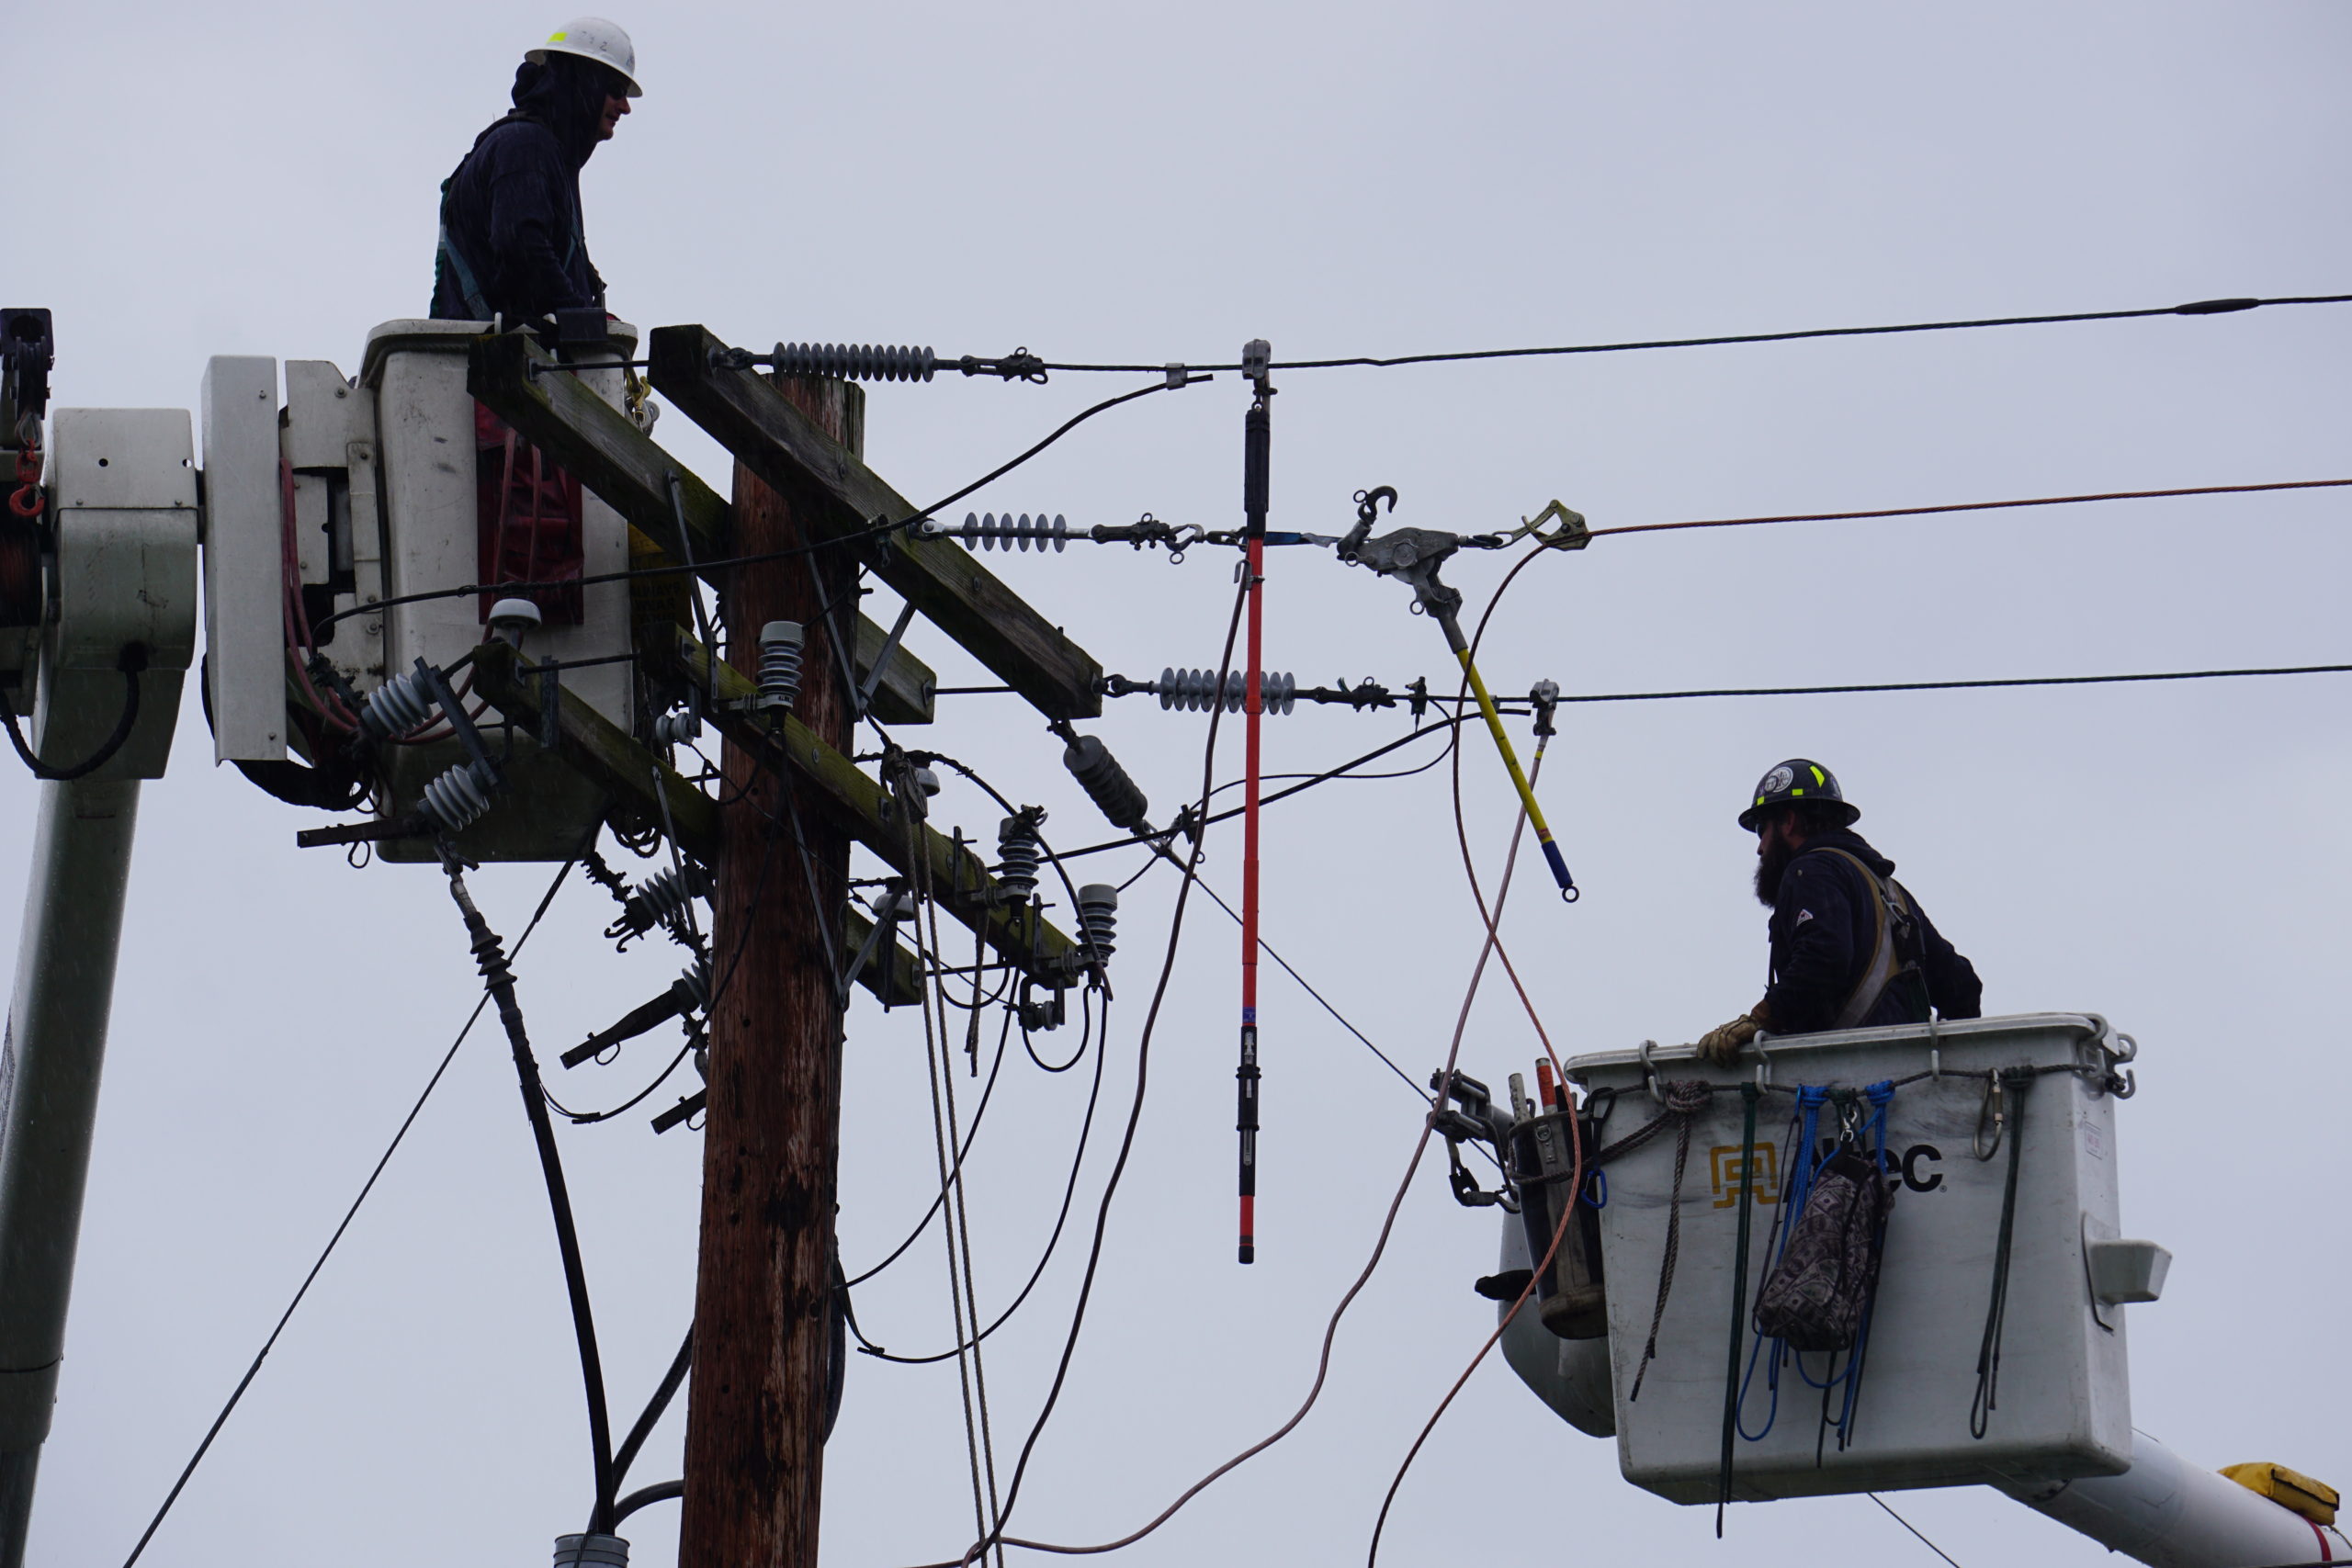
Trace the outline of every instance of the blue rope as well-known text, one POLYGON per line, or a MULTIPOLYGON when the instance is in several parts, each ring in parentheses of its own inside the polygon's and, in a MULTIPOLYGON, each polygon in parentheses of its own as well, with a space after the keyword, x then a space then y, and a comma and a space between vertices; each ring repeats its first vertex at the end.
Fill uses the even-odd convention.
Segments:
MULTIPOLYGON (((1784 1246, 1793 1204, 1810 1181, 1805 1168, 1810 1158, 1801 1152, 1809 1147, 1820 1104, 1826 1100, 1827 1089, 1800 1085, 1790 1125, 1789 1141, 1782 1145, 1781 1169, 1795 1173, 1782 1190, 1771 1231, 1764 1250, 1763 1276, 1768 1278, 1784 1246)), ((1736 1411, 1740 1437, 1750 1441, 1761 1441, 1777 1421, 1781 1341, 1758 1334, 1751 1344, 1736 1411), (1768 1342, 1775 1350, 1768 1368, 1767 1382, 1770 1398, 1762 1427, 1752 1433, 1745 1427, 1743 1412, 1758 1360, 1768 1342)))
MULTIPOLYGON (((1846 1369, 1838 1377, 1847 1386, 1836 1427, 1840 1451, 1850 1444, 1860 1382, 1875 1304, 1873 1289, 1871 1300, 1866 1303, 1846 1369)), ((1873 1168, 1883 1179, 1888 1168, 1886 1151, 1887 1112, 1895 1092, 1892 1079, 1867 1086, 1864 1096, 1875 1110, 1861 1130, 1864 1143, 1873 1143, 1873 1168)))
MULTIPOLYGON (((1765 1377, 1770 1400, 1762 1427, 1751 1434, 1741 1422, 1738 1434, 1747 1441, 1761 1441, 1776 1423, 1781 1368, 1792 1367, 1804 1385, 1826 1392, 1843 1387, 1841 1405, 1834 1423, 1842 1450, 1850 1441, 1860 1377, 1875 1302, 1867 1304, 1845 1366, 1816 1380, 1804 1365, 1802 1353, 1790 1350, 1782 1339, 1759 1335, 1753 1346, 1742 1381, 1737 1407, 1743 1411, 1758 1358, 1769 1342, 1771 1348, 1765 1377)), ((1792 1172, 1767 1249, 1766 1278, 1784 1255, 1793 1228, 1818 1175, 1840 1145, 1824 1154, 1818 1147, 1818 1113, 1833 1094, 1827 1086, 1799 1086, 1792 1123, 1795 1133, 1793 1158, 1783 1163, 1792 1172)), ((1860 1141, 1872 1150, 1876 1170, 1886 1171, 1887 1113, 1896 1089, 1891 1078, 1867 1086, 1862 1094, 1873 1110, 1860 1130, 1860 1141)), ((1839 1352, 1829 1352, 1831 1367, 1839 1352)))

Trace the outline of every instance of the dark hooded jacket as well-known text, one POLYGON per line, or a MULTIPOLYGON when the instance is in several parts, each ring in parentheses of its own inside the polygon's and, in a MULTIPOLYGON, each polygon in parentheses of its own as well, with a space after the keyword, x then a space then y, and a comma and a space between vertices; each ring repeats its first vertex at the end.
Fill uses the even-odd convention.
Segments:
POLYGON ((538 318, 558 309, 602 304, 605 286, 587 255, 578 173, 596 147, 605 97, 619 89, 618 76, 596 62, 558 54, 544 64, 526 63, 517 70, 511 112, 484 130, 445 186, 441 211, 443 243, 437 254, 431 315, 436 319, 483 320, 499 313, 510 322, 538 318))
MULTIPOLYGON (((1785 868, 1769 925, 1771 975, 1765 998, 1774 1033, 1802 1033, 1831 1028, 1870 968, 1877 943, 1879 895, 1869 878, 1844 856, 1825 852, 1840 849, 1890 881, 1895 865, 1849 829, 1815 832, 1785 868)), ((1915 972, 1896 976, 1856 1028, 1927 1021, 1930 1004, 1945 1019, 1973 1019, 1981 1015, 1981 983, 1972 964, 1939 934, 1907 889, 1904 891, 1917 927, 1915 951, 1896 954, 1916 964, 1915 972)))

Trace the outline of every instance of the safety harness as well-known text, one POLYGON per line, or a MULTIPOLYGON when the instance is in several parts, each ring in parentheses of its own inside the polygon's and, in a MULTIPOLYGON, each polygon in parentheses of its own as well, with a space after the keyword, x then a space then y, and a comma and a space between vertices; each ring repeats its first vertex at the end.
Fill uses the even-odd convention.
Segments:
POLYGON ((1842 849, 1823 845, 1818 852, 1838 856, 1856 868, 1873 893, 1875 935, 1871 961, 1829 1027, 1841 1030, 1860 1026, 1893 983, 1906 976, 1921 976, 1921 944, 1917 917, 1902 885, 1881 875, 1860 858, 1842 849))
MULTIPOLYGON (((458 167, 441 185, 436 254, 436 296, 438 278, 444 269, 455 280, 470 319, 489 321, 494 315, 480 280, 480 276, 450 239, 447 209, 451 186, 487 137, 503 125, 533 118, 518 112, 503 117, 485 130, 458 167)), ((582 216, 575 189, 570 209, 570 230, 566 249, 559 265, 567 270, 584 244, 582 216)))

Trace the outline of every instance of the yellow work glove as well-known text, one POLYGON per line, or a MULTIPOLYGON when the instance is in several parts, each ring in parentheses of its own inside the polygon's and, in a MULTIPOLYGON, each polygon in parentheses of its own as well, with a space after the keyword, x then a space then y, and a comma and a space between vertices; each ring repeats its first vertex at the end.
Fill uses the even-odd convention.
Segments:
POLYGON ((1694 1048, 1702 1060, 1719 1067, 1729 1067, 1736 1064, 1742 1047, 1753 1040, 1758 1031, 1758 1021, 1752 1015, 1744 1015, 1709 1032, 1697 1042, 1694 1048))

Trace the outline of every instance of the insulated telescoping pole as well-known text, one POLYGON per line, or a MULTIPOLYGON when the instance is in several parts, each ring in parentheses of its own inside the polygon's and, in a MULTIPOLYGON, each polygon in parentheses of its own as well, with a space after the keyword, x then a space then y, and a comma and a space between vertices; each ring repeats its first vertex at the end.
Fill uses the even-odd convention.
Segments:
POLYGON ((1270 498, 1270 344, 1253 339, 1244 349, 1245 370, 1255 382, 1255 395, 1245 419, 1245 474, 1244 478, 1247 669, 1242 691, 1245 718, 1244 850, 1242 878, 1242 919, 1240 1058, 1238 1070, 1238 1262, 1251 1265, 1255 1256, 1254 1215, 1259 1089, 1257 994, 1260 843, 1263 554, 1270 498))
POLYGON ((1422 601, 1439 621, 1450 647, 1461 665, 1476 700, 1538 838, 1544 854, 1566 901, 1575 902, 1579 895, 1562 852, 1555 842, 1501 722, 1501 718, 1472 660, 1472 655, 1454 608, 1424 592, 1422 601))

